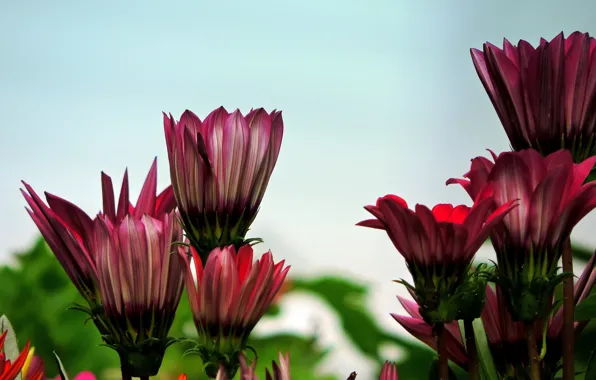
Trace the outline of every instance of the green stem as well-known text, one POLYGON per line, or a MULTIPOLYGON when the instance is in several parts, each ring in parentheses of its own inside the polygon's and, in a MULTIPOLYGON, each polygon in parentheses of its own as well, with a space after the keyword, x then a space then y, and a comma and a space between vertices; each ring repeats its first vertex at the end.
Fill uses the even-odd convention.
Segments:
POLYGON ((530 380, 541 380, 540 373, 540 363, 539 354, 537 348, 535 330, 535 323, 530 322, 525 324, 526 339, 529 364, 530 380))
POLYGON ((563 354, 563 380, 572 380, 575 378, 574 357, 574 311, 575 303, 574 298, 573 259, 570 238, 564 244, 562 257, 563 265, 563 272, 572 274, 565 278, 563 284, 563 330, 562 334, 563 354))
POLYGON ((464 321, 464 325, 466 344, 466 349, 468 357, 468 380, 480 380, 480 373, 478 355, 474 332, 473 325, 473 320, 468 319, 464 321))
POLYGON ((434 326, 437 339, 437 350, 438 354, 439 366, 439 380, 449 380, 449 374, 448 359, 446 341, 446 330, 443 324, 437 324, 434 326))

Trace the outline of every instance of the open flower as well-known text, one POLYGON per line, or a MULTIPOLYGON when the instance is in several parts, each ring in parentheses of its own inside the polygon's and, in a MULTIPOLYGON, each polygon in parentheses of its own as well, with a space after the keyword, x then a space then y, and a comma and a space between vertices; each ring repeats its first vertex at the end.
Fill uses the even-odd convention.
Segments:
POLYGON ((459 183, 474 200, 488 187, 494 191, 495 207, 502 207, 514 199, 519 199, 519 207, 511 211, 491 233, 491 240, 497 255, 497 277, 515 320, 530 321, 548 315, 552 302, 552 291, 560 281, 557 271, 564 244, 569 237, 574 226, 590 211, 596 207, 596 183, 582 184, 596 162, 596 157, 590 158, 579 164, 574 164, 570 151, 562 150, 543 157, 535 150, 530 149, 517 152, 506 152, 494 157, 495 163, 480 157, 473 160, 471 170, 465 175, 466 179, 449 179, 446 184, 459 183))
POLYGON ((533 148, 546 155, 563 148, 571 150, 576 162, 580 162, 596 153, 596 140, 593 136, 596 132, 596 110, 594 106, 596 91, 596 40, 585 33, 576 32, 565 38, 562 32, 549 42, 541 38, 539 46, 535 48, 526 41, 520 40, 517 47, 505 39, 502 50, 491 43, 484 43, 483 50, 471 49, 472 59, 477 72, 502 123, 514 150, 533 148))
MULTIPOLYGON (((395 246, 405 259, 414 281, 413 291, 420 304, 423 305, 422 314, 426 320, 441 323, 449 322, 457 318, 463 307, 460 297, 464 297, 461 286, 468 277, 471 262, 476 252, 487 238, 493 227, 501 221, 516 205, 514 200, 510 200, 494 211, 490 210, 494 204, 491 188, 486 188, 471 208, 463 205, 455 207, 449 204, 437 204, 432 210, 422 205, 416 205, 415 210, 410 210, 404 200, 394 195, 389 195, 378 199, 376 206, 365 206, 366 210, 377 218, 358 223, 358 225, 385 230, 395 246)), ((481 310, 475 310, 478 316, 481 310)))
POLYGON ((191 248, 193 263, 191 264, 187 254, 181 249, 178 256, 185 264, 184 277, 194 321, 199 335, 199 352, 207 366, 207 373, 214 377, 222 361, 231 377, 237 371, 238 357, 244 347, 250 333, 270 305, 283 283, 290 266, 284 268, 284 261, 274 264, 271 252, 266 253, 253 263, 253 248, 249 245, 244 245, 237 252, 234 246, 214 249, 210 254, 204 267, 196 250, 191 248), (191 265, 196 274, 196 282, 193 277, 191 265))
POLYGON ((275 110, 270 114, 261 108, 253 110, 244 117, 238 109, 231 114, 221 107, 210 113, 203 122, 191 111, 185 111, 178 122, 164 114, 164 125, 172 184, 186 233, 203 261, 212 249, 232 244, 238 248, 245 243, 245 236, 257 213, 279 154, 283 133, 283 121, 281 112, 275 110))

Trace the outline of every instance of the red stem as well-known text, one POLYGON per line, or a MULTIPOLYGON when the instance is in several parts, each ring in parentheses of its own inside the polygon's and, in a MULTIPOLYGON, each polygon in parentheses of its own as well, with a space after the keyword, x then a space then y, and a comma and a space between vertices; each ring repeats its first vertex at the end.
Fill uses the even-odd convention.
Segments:
POLYGON ((439 380, 449 380, 449 374, 448 359, 446 341, 446 330, 443 324, 436 324, 435 327, 435 331, 437 338, 437 350, 438 354, 439 366, 439 380))

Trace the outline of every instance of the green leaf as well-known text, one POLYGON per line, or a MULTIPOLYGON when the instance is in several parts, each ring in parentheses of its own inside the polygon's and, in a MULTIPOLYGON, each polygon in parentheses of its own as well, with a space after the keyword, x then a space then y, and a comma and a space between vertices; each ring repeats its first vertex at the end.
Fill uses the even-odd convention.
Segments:
POLYGON ((592 379, 596 379, 596 350, 593 350, 588 361, 587 367, 584 379, 588 380, 592 379))
POLYGON ((576 258, 582 261, 588 262, 594 253, 594 250, 582 246, 574 245, 572 247, 572 251, 574 258, 576 258))
MULTIPOLYGON (((439 374, 439 361, 440 360, 436 359, 432 362, 428 375, 428 380, 438 380, 440 379, 439 374)), ((457 377, 450 367, 449 370, 449 375, 448 379, 451 380, 457 380, 457 377)))
POLYGON ((591 319, 596 318, 596 294, 592 294, 586 298, 586 299, 576 306, 575 311, 575 321, 587 321, 591 319))
POLYGON ((490 349, 483 323, 481 319, 477 317, 473 322, 474 333, 477 347, 481 378, 484 380, 499 380, 498 372, 497 372, 490 349))
MULTIPOLYGON (((3 351, 6 357, 10 362, 14 363, 19 356, 20 352, 16 335, 12 326, 10 322, 6 316, 2 315, 0 318, 0 335, 6 332, 5 340, 3 346, 3 351)), ((16 376, 15 380, 21 380, 21 375, 20 373, 16 376)))
POLYGON ((55 351, 53 352, 59 371, 59 373, 61 380, 69 380, 68 376, 60 359, 56 352, 55 351))

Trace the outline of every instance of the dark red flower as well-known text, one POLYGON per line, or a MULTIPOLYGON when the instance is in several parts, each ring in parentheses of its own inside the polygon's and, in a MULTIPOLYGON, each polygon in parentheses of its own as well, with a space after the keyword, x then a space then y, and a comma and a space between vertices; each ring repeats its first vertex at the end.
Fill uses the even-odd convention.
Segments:
MULTIPOLYGON (((467 305, 462 305, 462 299, 468 297, 467 293, 478 293, 474 287, 477 283, 470 280, 470 264, 476 252, 487 238, 491 231, 516 205, 515 198, 503 204, 498 209, 493 210, 494 202, 491 188, 487 187, 480 194, 471 208, 463 205, 440 204, 430 209, 422 205, 416 205, 414 210, 410 210, 406 202, 398 196, 390 195, 379 198, 376 205, 364 207, 377 218, 363 221, 357 225, 385 230, 395 246, 405 259, 414 281, 414 286, 406 284, 415 295, 422 307, 421 311, 425 320, 443 323, 458 319, 458 313, 470 313, 479 315, 482 305, 482 299, 473 302, 471 297, 466 300, 467 305)), ((480 291, 485 287, 481 285, 480 291)))
POLYGON ((585 33, 575 32, 565 39, 562 33, 549 42, 541 38, 539 46, 535 48, 526 41, 520 40, 517 47, 505 39, 502 49, 485 42, 483 50, 471 49, 473 63, 515 151, 531 148, 539 150, 544 156, 563 148, 571 150, 577 163, 596 153, 596 140, 594 136, 596 129, 596 40, 585 33))
POLYGON ((488 159, 479 157, 472 160, 471 170, 465 175, 466 179, 449 179, 446 184, 459 183, 474 200, 488 188, 494 191, 495 207, 500 207, 515 199, 519 199, 519 207, 511 211, 492 232, 491 239, 497 254, 498 274, 505 283, 501 283, 516 319, 535 318, 537 313, 544 316, 551 304, 552 290, 561 277, 555 278, 562 251, 562 244, 568 239, 574 226, 590 211, 596 207, 596 183, 583 184, 596 161, 596 157, 590 158, 579 164, 574 164, 570 151, 561 150, 544 157, 534 149, 517 152, 505 152, 496 157, 494 166, 488 159), (528 294, 529 288, 534 288, 533 294, 528 294))

